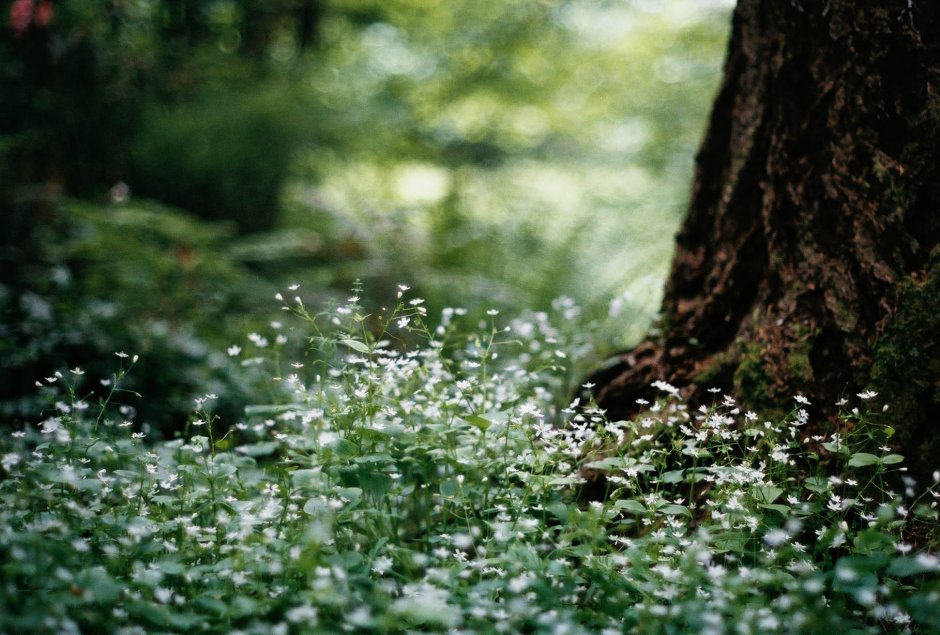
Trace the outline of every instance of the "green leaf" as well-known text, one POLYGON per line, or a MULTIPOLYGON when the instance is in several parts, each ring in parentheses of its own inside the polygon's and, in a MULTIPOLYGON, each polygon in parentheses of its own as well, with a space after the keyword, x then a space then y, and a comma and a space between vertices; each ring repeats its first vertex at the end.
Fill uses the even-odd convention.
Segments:
POLYGON ((385 464, 393 461, 393 457, 387 453, 374 453, 361 456, 354 459, 355 463, 359 464, 380 463, 385 464))
POLYGON ((669 504, 662 507, 657 511, 659 511, 667 515, 683 515, 691 518, 692 514, 690 510, 686 507, 681 505, 673 504, 669 504))
POLYGON ((376 499, 383 497, 389 490, 392 484, 392 480, 387 474, 372 472, 360 473, 359 483, 364 491, 368 493, 376 499))
POLYGON ((631 513, 642 514, 648 513, 649 509, 639 501, 634 499, 628 499, 624 500, 618 500, 614 502, 614 509, 617 511, 626 511, 631 513))
POLYGON ((612 470, 622 468, 624 464, 624 460, 620 457, 606 457, 606 458, 590 462, 585 464, 586 468, 601 470, 612 470))
POLYGON ((307 469, 299 469, 291 472, 291 479, 296 487, 313 487, 318 486, 322 478, 322 474, 319 470, 307 469))
POLYGON ((835 454, 841 454, 845 455, 850 454, 850 449, 843 443, 831 442, 827 442, 822 444, 825 449, 835 454))
POLYGON ((880 462, 882 465, 896 464, 904 461, 904 456, 897 454, 891 454, 881 457, 880 462))
POLYGON ((905 577, 913 575, 918 575, 923 573, 940 571, 940 569, 935 558, 915 558, 905 556, 894 558, 890 563, 887 570, 888 575, 900 577, 905 577))
POLYGON ((216 598, 206 594, 199 596, 194 600, 196 606, 217 616, 221 616, 225 614, 228 608, 227 604, 216 598))
POLYGON ((772 485, 766 485, 764 486, 758 486, 754 488, 754 493, 755 497, 759 502, 766 503, 773 503, 784 491, 783 489, 772 485))
POLYGON ((919 504, 914 507, 913 512, 915 517, 922 519, 934 521, 938 520, 938 511, 929 507, 927 504, 919 504))
POLYGON ((474 414, 470 414, 461 418, 469 424, 475 426, 485 433, 488 428, 492 426, 493 422, 481 416, 474 414))
POLYGON ((441 495, 447 498, 450 498, 455 496, 457 492, 459 483, 456 478, 451 478, 444 481, 440 483, 440 491, 441 495))
POLYGON ((358 456, 359 451, 355 444, 345 439, 340 439, 335 446, 335 450, 338 456, 340 457, 349 459, 358 456))
POLYGON ((857 579, 854 576, 877 573, 887 565, 889 561, 889 557, 881 553, 876 552, 868 554, 855 554, 842 557, 836 562, 835 569, 838 578, 841 571, 852 572, 842 577, 849 582, 857 579))
POLYGON ((865 529, 856 535, 853 542, 856 551, 861 554, 868 555, 875 553, 894 553, 894 541, 891 537, 880 531, 873 529, 865 529))
POLYGON ((83 571, 75 578, 75 584, 79 587, 91 592, 94 600, 102 604, 109 604, 118 600, 124 587, 112 578, 102 566, 97 566, 83 571))
POLYGON ((804 486, 811 491, 818 493, 826 493, 829 489, 829 482, 827 478, 819 476, 807 478, 804 483, 804 486))
POLYGON ((760 507, 766 509, 772 510, 778 512, 784 516, 789 516, 791 509, 789 506, 780 504, 761 504, 760 507))
POLYGON ((303 511, 309 515, 314 516, 318 516, 330 510, 327 502, 318 497, 315 497, 308 500, 303 507, 303 511))
POLYGON ((368 346, 364 343, 360 341, 348 338, 340 339, 340 343, 360 353, 366 354, 370 354, 371 352, 368 346))
POLYGON ((879 464, 881 463, 881 459, 877 456, 869 453, 864 453, 860 452, 852 455, 848 463, 849 467, 861 467, 879 464))
POLYGON ((336 492, 337 495, 348 500, 350 507, 355 506, 360 500, 362 498, 363 490, 357 487, 347 487, 345 488, 339 488, 336 492))
POLYGON ((237 467, 229 463, 220 463, 212 465, 211 474, 213 477, 220 478, 232 475, 237 472, 237 467))
POLYGON ((661 478, 661 482, 668 484, 674 484, 682 482, 684 473, 684 470, 680 469, 681 470, 676 470, 668 471, 663 474, 661 478))
POLYGON ((253 457, 259 457, 271 455, 277 450, 278 444, 272 441, 262 442, 253 444, 238 446, 235 450, 237 453, 253 457))
POLYGON ((279 405, 269 404, 267 405, 247 405, 244 409, 246 415, 264 415, 279 414, 290 411, 303 409, 303 404, 281 404, 279 405))

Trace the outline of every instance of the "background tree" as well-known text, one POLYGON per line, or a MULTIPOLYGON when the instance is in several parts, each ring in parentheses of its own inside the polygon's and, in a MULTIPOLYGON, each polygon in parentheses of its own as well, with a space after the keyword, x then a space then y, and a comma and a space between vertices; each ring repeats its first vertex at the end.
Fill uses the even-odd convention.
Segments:
POLYGON ((834 421, 840 398, 865 389, 876 390, 891 409, 884 415, 897 432, 896 439, 919 473, 935 469, 940 446, 940 152, 940 12, 936 2, 885 0, 859 4, 848 0, 787 2, 741 0, 736 8, 723 82, 699 156, 688 215, 679 232, 658 329, 595 376, 597 401, 615 418, 629 415, 654 379, 667 379, 704 402, 703 389, 713 386, 731 387, 749 405, 768 408, 788 402, 798 392, 808 397, 815 422, 834 421))

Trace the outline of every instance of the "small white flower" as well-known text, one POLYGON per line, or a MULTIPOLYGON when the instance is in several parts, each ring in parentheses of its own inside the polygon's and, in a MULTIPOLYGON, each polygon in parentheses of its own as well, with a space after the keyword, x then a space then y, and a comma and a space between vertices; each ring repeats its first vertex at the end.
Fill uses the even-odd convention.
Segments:
POLYGON ((378 558, 373 562, 372 571, 378 575, 382 575, 391 569, 393 564, 393 560, 387 556, 383 556, 378 558))
POLYGON ((163 604, 169 603, 174 595, 172 590, 167 588, 159 587, 154 590, 154 596, 157 601, 163 604))
POLYGON ((651 383, 651 386, 660 390, 666 392, 675 396, 679 396, 679 390, 674 386, 664 381, 658 380, 651 383))
POLYGON ((811 405, 811 403, 806 397, 801 394, 798 394, 794 396, 794 400, 798 403, 806 405, 811 405))
POLYGON ((317 609, 307 604, 292 608, 285 613, 285 616, 289 622, 297 624, 300 623, 315 624, 317 621, 317 609))
POLYGON ((779 529, 775 529, 768 532, 764 535, 763 539, 765 543, 772 547, 776 547, 783 544, 789 540, 789 535, 785 530, 779 529))
POLYGON ((239 355, 242 349, 238 345, 233 345, 227 348, 227 352, 228 356, 233 357, 239 355))
POLYGON ((874 391, 868 390, 857 394, 858 397, 863 400, 867 400, 872 398, 878 395, 878 393, 874 391))

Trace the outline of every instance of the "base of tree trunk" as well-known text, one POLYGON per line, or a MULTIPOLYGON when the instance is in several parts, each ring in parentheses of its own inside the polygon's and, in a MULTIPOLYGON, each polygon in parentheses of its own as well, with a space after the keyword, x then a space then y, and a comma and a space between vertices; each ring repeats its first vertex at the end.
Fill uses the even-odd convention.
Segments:
POLYGON ((657 332, 593 375, 595 401, 616 420, 637 412, 636 398, 651 398, 650 382, 661 378, 681 388, 692 402, 706 402, 704 389, 715 386, 731 391, 747 406, 772 417, 788 410, 796 394, 806 395, 816 429, 835 431, 842 409, 863 406, 855 394, 868 389, 880 394, 865 405, 890 408, 875 420, 895 428, 895 448, 909 458, 910 473, 923 476, 940 467, 940 51, 940 7, 936 1, 877 0, 872 2, 739 0, 723 80, 700 153, 688 216, 680 229, 657 332))

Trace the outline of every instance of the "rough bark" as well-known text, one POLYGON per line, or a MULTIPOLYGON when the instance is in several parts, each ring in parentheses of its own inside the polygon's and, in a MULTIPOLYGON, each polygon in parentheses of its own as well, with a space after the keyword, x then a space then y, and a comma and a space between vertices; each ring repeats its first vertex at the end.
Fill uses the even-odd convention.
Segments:
POLYGON ((812 401, 811 415, 823 427, 837 425, 837 400, 867 388, 881 392, 877 401, 892 404, 887 416, 898 431, 896 438, 918 474, 940 466, 940 199, 940 2, 923 0, 823 1, 740 0, 736 10, 723 80, 699 155, 689 211, 676 239, 676 249, 662 307, 662 321, 652 335, 593 376, 595 400, 615 419, 633 415, 637 398, 650 396, 649 382, 663 378, 682 388, 692 401, 710 386, 732 390, 750 407, 768 409, 791 405, 794 394, 803 393, 812 401))

